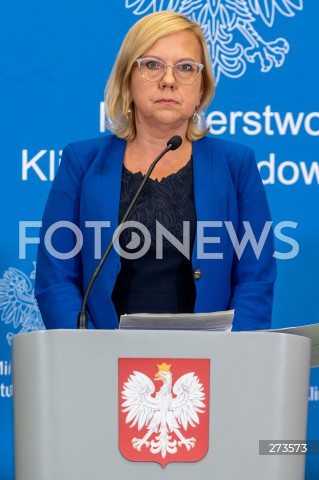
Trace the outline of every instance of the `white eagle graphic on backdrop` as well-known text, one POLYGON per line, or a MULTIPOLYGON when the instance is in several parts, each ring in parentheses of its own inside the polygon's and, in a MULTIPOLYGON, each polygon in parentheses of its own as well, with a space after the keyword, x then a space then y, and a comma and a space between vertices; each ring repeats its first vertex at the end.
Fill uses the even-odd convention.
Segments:
POLYGON ((253 25, 259 17, 267 27, 273 27, 276 11, 287 17, 295 16, 295 10, 303 10, 303 0, 126 0, 125 8, 133 8, 134 15, 144 15, 152 12, 164 10, 172 10, 183 14, 200 24, 207 42, 217 83, 221 75, 236 78, 240 77, 245 73, 247 62, 254 63, 258 61, 262 72, 268 72, 274 67, 281 67, 289 50, 289 45, 286 39, 280 38, 267 42, 261 36, 253 25))
POLYGON ((155 380, 159 380, 164 383, 154 397, 155 385, 149 377, 138 371, 134 371, 125 384, 121 397, 125 400, 122 404, 122 412, 127 413, 126 423, 131 423, 130 427, 137 426, 139 431, 146 427, 148 431, 142 438, 132 438, 132 446, 140 451, 143 446, 150 447, 150 453, 159 454, 165 459, 167 453, 172 454, 176 453, 179 447, 185 446, 188 451, 195 446, 196 441, 195 437, 186 438, 181 432, 181 427, 186 431, 189 425, 196 427, 200 422, 198 413, 203 413, 205 395, 203 386, 193 371, 183 375, 172 385, 172 374, 170 370, 171 365, 164 363, 158 366, 158 372, 155 376, 155 380), (172 434, 175 434, 175 439, 172 434))
MULTIPOLYGON (((0 279, 0 320, 6 324, 12 324, 13 328, 20 331, 13 332, 9 332, 6 336, 9 345, 11 345, 12 337, 17 333, 25 333, 30 331, 41 330, 45 328, 41 318, 40 312, 34 294, 34 290, 32 282, 35 277, 35 269, 30 273, 30 278, 23 272, 11 266, 9 269, 5 271, 2 279, 0 279)), ((35 268, 35 261, 33 263, 35 268)))

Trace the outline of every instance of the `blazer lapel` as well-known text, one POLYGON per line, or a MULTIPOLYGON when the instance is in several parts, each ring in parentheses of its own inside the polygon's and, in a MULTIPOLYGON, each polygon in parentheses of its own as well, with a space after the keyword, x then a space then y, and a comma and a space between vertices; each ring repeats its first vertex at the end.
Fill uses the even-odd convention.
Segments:
POLYGON ((102 186, 102 195, 103 203, 102 207, 105 220, 110 221, 110 234, 112 235, 119 222, 119 207, 121 188, 121 182, 123 161, 126 144, 125 141, 114 136, 107 149, 103 163, 102 186))
MULTIPOLYGON (((204 138, 193 143, 193 165, 194 187, 194 193, 197 221, 206 222, 223 222, 228 219, 228 202, 229 176, 223 142, 205 136, 204 138)), ((222 223, 216 231, 216 236, 224 237, 224 223, 222 223)), ((198 236, 196 232, 195 242, 193 250, 193 261, 196 257, 198 236)))

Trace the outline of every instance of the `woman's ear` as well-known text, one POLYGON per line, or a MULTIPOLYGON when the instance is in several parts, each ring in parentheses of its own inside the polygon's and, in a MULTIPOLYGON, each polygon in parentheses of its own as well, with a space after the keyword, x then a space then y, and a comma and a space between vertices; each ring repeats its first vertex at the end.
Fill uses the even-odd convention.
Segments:
POLYGON ((204 93, 204 87, 202 82, 201 87, 199 94, 199 101, 197 107, 199 107, 202 97, 204 93))

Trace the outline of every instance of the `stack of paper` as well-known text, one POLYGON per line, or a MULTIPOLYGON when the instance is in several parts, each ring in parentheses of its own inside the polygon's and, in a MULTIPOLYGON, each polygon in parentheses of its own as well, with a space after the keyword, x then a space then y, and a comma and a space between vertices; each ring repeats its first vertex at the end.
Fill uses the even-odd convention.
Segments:
POLYGON ((234 315, 234 310, 208 313, 184 314, 149 314, 145 313, 135 314, 121 315, 119 327, 121 329, 154 330, 192 330, 209 331, 230 332, 232 328, 232 324, 234 315))

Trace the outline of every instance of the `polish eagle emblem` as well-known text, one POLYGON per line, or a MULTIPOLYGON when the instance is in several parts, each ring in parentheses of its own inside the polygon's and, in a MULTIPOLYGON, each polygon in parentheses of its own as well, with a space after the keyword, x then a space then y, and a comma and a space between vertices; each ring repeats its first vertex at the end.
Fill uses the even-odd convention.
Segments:
POLYGON ((40 312, 34 294, 34 290, 32 282, 35 277, 35 262, 33 262, 34 268, 29 277, 19 269, 12 267, 5 271, 3 276, 0 280, 0 318, 2 322, 7 325, 11 324, 14 329, 19 331, 7 333, 6 338, 9 345, 11 345, 13 336, 17 333, 24 333, 36 330, 41 330, 45 328, 41 318, 40 312))
POLYGON ((240 78, 246 71, 247 63, 259 63, 261 72, 268 72, 274 67, 281 67, 289 50, 289 44, 285 38, 279 38, 267 41, 260 35, 260 29, 254 26, 259 19, 267 27, 273 27, 276 11, 287 17, 293 17, 297 11, 303 10, 303 0, 126 0, 125 8, 132 8, 135 15, 143 15, 157 11, 170 10, 184 14, 199 24, 203 31, 208 46, 217 83, 222 75, 233 78, 240 78))
POLYGON ((207 413, 207 395, 204 385, 194 371, 185 373, 173 381, 173 373, 171 369, 172 364, 165 363, 157 364, 158 370, 154 377, 154 383, 148 375, 139 371, 133 370, 123 385, 121 393, 122 403, 120 407, 126 427, 135 431, 132 435, 127 431, 126 438, 130 449, 138 456, 133 460, 139 460, 138 455, 143 452, 149 455, 148 459, 144 457, 143 460, 156 461, 164 465, 170 461, 178 461, 174 456, 180 451, 183 461, 195 461, 203 457, 207 453, 208 444, 203 455, 203 445, 200 446, 199 451, 192 460, 187 460, 187 454, 192 450, 196 450, 197 446, 196 431, 201 422, 201 416, 207 413), (160 387, 155 386, 156 382, 161 382, 160 387), (165 459, 170 454, 170 460, 165 459))

